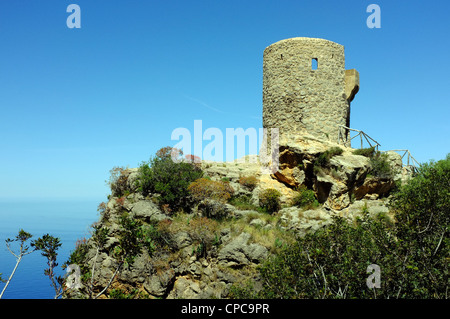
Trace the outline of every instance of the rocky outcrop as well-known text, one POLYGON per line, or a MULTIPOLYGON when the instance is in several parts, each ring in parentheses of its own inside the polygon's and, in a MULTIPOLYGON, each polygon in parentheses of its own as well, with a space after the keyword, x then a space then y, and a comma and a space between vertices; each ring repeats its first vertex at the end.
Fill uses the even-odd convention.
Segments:
POLYGON ((279 212, 280 216, 280 227, 285 228, 283 229, 294 231, 298 235, 302 237, 309 232, 313 232, 331 223, 332 221, 332 216, 335 214, 321 208, 319 209, 306 210, 296 207, 287 207, 289 208, 284 208, 279 212))
POLYGON ((326 208, 333 211, 339 211, 349 206, 354 200, 382 198, 388 196, 398 181, 406 181, 410 176, 402 167, 402 161, 400 155, 394 152, 386 152, 386 160, 392 172, 390 177, 379 177, 371 175, 372 170, 371 161, 368 157, 353 154, 354 149, 349 148, 330 142, 320 141, 306 134, 300 138, 280 141, 280 170, 272 177, 292 189, 302 184, 315 191, 317 199, 326 208), (320 157, 332 148, 341 148, 342 154, 330 157, 325 164, 320 163, 320 157))
POLYGON ((250 280, 256 288, 260 283, 256 267, 279 251, 282 242, 287 243, 332 223, 334 216, 340 216, 352 221, 364 211, 373 216, 380 214, 390 216, 388 205, 390 192, 397 181, 405 181, 410 175, 401 164, 401 159, 397 153, 388 153, 386 158, 393 173, 389 178, 373 176, 370 158, 353 154, 353 150, 332 143, 326 143, 305 135, 301 138, 280 143, 280 158, 279 171, 273 175, 263 174, 257 157, 247 157, 240 161, 220 163, 203 161, 202 170, 209 179, 226 183, 233 191, 232 197, 238 201, 225 202, 208 198, 201 200, 189 211, 175 214, 158 206, 158 194, 150 194, 145 197, 137 191, 136 182, 139 173, 137 169, 128 169, 123 172, 121 183, 115 188, 105 206, 98 224, 109 228, 105 246, 98 250, 92 244, 86 256, 86 267, 95 270, 93 275, 94 291, 99 291, 106 286, 119 265, 115 256, 121 233, 120 217, 125 213, 144 224, 165 229, 164 238, 151 257, 145 250, 132 263, 123 266, 109 288, 139 292, 150 298, 226 298, 232 286, 250 280), (277 189, 281 195, 282 208, 271 215, 259 211, 259 195, 268 188, 277 189), (314 192, 318 205, 311 207, 293 207, 293 200, 299 193, 299 186, 314 192), (210 224, 197 226, 193 222, 202 216, 211 220, 210 224), (342 151, 333 153, 328 150, 341 147, 342 151), (240 199, 245 199, 245 205, 237 205, 240 199))
POLYGON ((218 256, 219 264, 229 267, 238 267, 242 266, 247 265, 253 262, 258 263, 262 262, 264 259, 268 257, 268 250, 263 246, 259 244, 247 244, 251 236, 250 234, 243 232, 238 236, 223 247, 220 251, 218 256))

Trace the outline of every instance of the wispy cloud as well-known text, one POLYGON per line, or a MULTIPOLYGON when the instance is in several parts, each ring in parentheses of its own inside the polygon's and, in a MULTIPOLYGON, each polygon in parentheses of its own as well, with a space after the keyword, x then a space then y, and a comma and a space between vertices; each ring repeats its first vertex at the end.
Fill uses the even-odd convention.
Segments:
MULTIPOLYGON (((203 101, 196 98, 194 98, 185 94, 183 94, 184 97, 201 105, 215 112, 222 114, 226 114, 234 116, 241 116, 242 118, 242 114, 237 114, 223 111, 212 106, 203 101)), ((252 119, 261 120, 262 122, 262 116, 257 116, 252 115, 248 116, 244 116, 252 119)))
POLYGON ((184 97, 190 100, 198 103, 205 107, 218 113, 225 114, 227 113, 221 110, 211 106, 203 101, 200 100, 187 95, 183 94, 184 97))

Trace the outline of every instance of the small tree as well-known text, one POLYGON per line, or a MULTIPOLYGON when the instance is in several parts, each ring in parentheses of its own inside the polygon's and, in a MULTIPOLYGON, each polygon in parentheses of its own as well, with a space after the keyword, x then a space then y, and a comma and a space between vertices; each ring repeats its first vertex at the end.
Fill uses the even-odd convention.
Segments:
MULTIPOLYGON (((128 265, 132 264, 137 256, 141 255, 143 248, 147 249, 150 256, 153 254, 154 248, 154 242, 147 236, 148 234, 141 221, 131 218, 125 213, 120 218, 119 223, 121 227, 118 235, 119 243, 115 248, 113 254, 118 262, 117 266, 107 285, 93 298, 96 299, 102 295, 110 287, 116 276, 121 270, 124 265, 128 266, 128 265)), ((94 243, 97 247, 96 259, 99 250, 106 244, 108 229, 96 227, 94 234, 94 243)), ((95 262, 94 260, 92 271, 91 287, 93 287, 93 277, 95 269, 95 262)))
POLYGON ((39 238, 31 243, 31 246, 35 247, 35 249, 41 251, 41 255, 47 258, 47 262, 48 268, 44 269, 44 273, 51 280, 51 284, 55 291, 55 295, 54 299, 58 298, 62 295, 63 291, 64 278, 61 276, 56 276, 54 269, 59 265, 56 261, 58 253, 57 252, 59 248, 62 244, 60 243, 60 239, 47 234, 40 238, 39 238))
POLYGON ((91 276, 90 285, 87 285, 89 296, 89 298, 92 298, 93 294, 94 281, 95 267, 98 255, 101 249, 103 249, 107 241, 107 236, 110 230, 106 227, 101 227, 98 225, 94 225, 93 227, 94 231, 92 237, 92 241, 95 247, 96 247, 96 251, 91 272, 91 276))
MULTIPOLYGON (((29 251, 29 247, 25 244, 27 240, 31 238, 32 236, 30 233, 26 232, 22 229, 20 229, 18 235, 13 239, 9 238, 5 240, 7 248, 12 255, 16 257, 16 264, 1 293, 0 294, 0 300, 12 279, 17 269, 19 264, 24 256, 29 254, 33 252, 34 250, 29 251), (11 249, 10 244, 13 242, 20 242, 20 246, 18 254, 11 249)), ((0 274, 0 281, 5 282, 1 277, 1 272, 0 274)))

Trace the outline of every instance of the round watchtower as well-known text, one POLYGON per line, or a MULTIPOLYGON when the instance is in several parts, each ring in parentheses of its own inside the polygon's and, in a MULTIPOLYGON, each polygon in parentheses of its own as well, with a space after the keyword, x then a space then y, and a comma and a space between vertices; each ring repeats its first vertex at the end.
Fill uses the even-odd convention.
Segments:
POLYGON ((349 127, 350 115, 350 102, 359 89, 359 77, 355 69, 348 73, 345 69, 345 63, 344 46, 325 39, 299 37, 279 41, 269 46, 264 50, 263 65, 263 128, 279 128, 280 138, 300 136, 304 133, 310 134, 319 139, 337 141, 339 129, 338 125, 344 125, 349 127))

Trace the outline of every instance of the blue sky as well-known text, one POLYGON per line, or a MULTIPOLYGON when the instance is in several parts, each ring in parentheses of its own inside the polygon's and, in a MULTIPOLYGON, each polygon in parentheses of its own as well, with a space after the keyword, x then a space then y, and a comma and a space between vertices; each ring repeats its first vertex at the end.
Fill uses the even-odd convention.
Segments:
POLYGON ((345 45, 346 69, 356 68, 360 74, 361 89, 352 103, 351 127, 363 130, 382 144, 381 149, 409 149, 419 162, 442 159, 450 150, 449 136, 450 66, 449 60, 450 44, 448 16, 450 1, 379 1, 375 0, 313 1, 295 0, 224 1, 76 0, 2 0, 0 4, 0 198, 86 198, 104 200, 109 192, 104 182, 113 166, 135 167, 155 153, 160 147, 177 144, 171 138, 171 132, 178 127, 193 129, 194 120, 201 119, 204 128, 260 128, 262 124, 262 52, 268 45, 283 39, 300 36, 324 38, 345 45), (81 7, 81 29, 68 29, 66 7, 73 2, 81 7), (368 29, 366 7, 373 2, 381 7, 381 29, 368 29))

